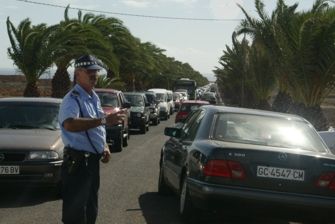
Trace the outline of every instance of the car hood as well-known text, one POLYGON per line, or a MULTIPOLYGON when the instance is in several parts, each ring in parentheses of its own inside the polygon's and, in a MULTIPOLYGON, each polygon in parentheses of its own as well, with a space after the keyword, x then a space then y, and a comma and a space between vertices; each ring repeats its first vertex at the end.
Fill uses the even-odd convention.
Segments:
POLYGON ((41 150, 52 149, 53 150, 57 148, 63 148, 63 145, 60 134, 60 130, 53 131, 49 130, 41 130, 33 129, 27 130, 9 129, 0 130, 0 149, 11 149, 30 150, 32 149, 37 150, 41 150))
POLYGON ((111 112, 116 112, 120 109, 119 108, 109 107, 103 107, 103 110, 105 114, 108 114, 106 115, 113 113, 111 112))
POLYGON ((142 106, 137 106, 139 107, 132 106, 130 109, 131 112, 139 112, 143 113, 144 111, 144 107, 142 106))
POLYGON ((160 102, 159 105, 159 107, 167 108, 168 106, 167 107, 167 102, 160 102))

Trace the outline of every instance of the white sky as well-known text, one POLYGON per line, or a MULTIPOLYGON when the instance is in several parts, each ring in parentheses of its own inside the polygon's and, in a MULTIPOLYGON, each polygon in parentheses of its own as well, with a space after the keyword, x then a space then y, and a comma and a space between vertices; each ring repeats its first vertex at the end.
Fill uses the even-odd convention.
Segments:
MULTIPOLYGON (((104 14, 107 16, 120 18, 135 37, 140 38, 142 42, 151 42, 161 48, 166 50, 165 54, 182 62, 188 63, 195 69, 211 80, 214 80, 212 69, 219 65, 218 61, 224 50, 226 45, 231 45, 231 37, 232 33, 239 23, 239 21, 198 21, 170 20, 136 17, 123 16, 111 14, 104 14)), ((239 19, 243 18, 241 10, 237 7, 236 3, 240 4, 251 14, 255 14, 254 0, 33 0, 36 2, 40 2, 65 6, 67 5, 84 9, 155 16, 178 17, 204 18, 209 19, 239 19)), ((0 10, 0 68, 13 68, 13 62, 7 57, 7 49, 10 45, 7 32, 6 23, 7 16, 17 26, 20 22, 26 18, 30 18, 33 24, 46 23, 50 25, 55 24, 63 19, 65 9, 41 5, 33 4, 15 0, 0 0, 1 5, 0 10)), ((312 0, 286 0, 286 3, 291 4, 295 2, 299 2, 299 9, 310 9, 315 1, 312 0)), ((276 0, 263 0, 269 13, 275 6, 276 0)), ((77 16, 77 10, 70 10, 70 14, 73 18, 77 16)))

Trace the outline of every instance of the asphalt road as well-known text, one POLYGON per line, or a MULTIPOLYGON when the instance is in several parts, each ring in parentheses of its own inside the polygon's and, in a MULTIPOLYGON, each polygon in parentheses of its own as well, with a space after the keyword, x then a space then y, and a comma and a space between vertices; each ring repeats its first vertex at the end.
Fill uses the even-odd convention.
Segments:
MULTIPOLYGON (((129 146, 119 153, 112 153, 112 160, 107 164, 101 164, 101 178, 98 224, 183 224, 178 215, 178 201, 177 197, 166 197, 157 195, 157 185, 159 166, 160 149, 167 137, 163 135, 164 127, 172 125, 174 121, 174 115, 167 121, 163 121, 157 126, 150 126, 150 130, 144 135, 133 132, 129 141, 129 146)), ((24 187, 1 189, 0 194, 0 224, 24 224, 28 223, 39 224, 52 224, 61 223, 61 211, 62 201, 56 198, 53 193, 48 189, 28 189, 24 187)), ((289 221, 295 217, 294 213, 287 215, 283 215, 283 211, 275 209, 271 215, 266 211, 267 205, 253 208, 245 204, 233 213, 229 207, 224 211, 204 215, 200 223, 225 223, 229 224, 244 223, 279 223, 283 224, 294 223, 289 221)))

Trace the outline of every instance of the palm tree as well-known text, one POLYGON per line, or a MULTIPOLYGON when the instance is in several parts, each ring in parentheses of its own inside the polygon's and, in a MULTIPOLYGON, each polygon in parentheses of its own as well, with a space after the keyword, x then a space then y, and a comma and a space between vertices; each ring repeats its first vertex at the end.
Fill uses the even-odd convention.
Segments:
POLYGON ((47 27, 46 24, 41 24, 34 26, 31 25, 31 21, 28 19, 22 20, 16 28, 7 16, 7 31, 10 41, 11 45, 8 49, 8 56, 12 59, 14 63, 22 72, 24 74, 27 81, 26 87, 23 94, 24 96, 29 97, 40 96, 40 92, 37 85, 37 81, 46 70, 51 66, 53 61, 52 54, 49 41, 50 37, 54 34, 54 30, 57 29, 57 26, 53 26, 47 27))
POLYGON ((68 12, 69 7, 66 7, 64 14, 64 21, 60 21, 60 28, 56 38, 55 39, 59 38, 63 40, 55 51, 55 62, 57 69, 52 81, 52 97, 63 97, 69 89, 71 84, 69 74, 67 70, 73 59, 85 54, 92 54, 98 57, 106 66, 108 68, 116 72, 118 71, 118 61, 113 51, 113 47, 104 34, 96 25, 97 21, 103 20, 104 16, 95 16, 89 13, 82 16, 81 11, 78 11, 78 19, 69 19, 68 12))

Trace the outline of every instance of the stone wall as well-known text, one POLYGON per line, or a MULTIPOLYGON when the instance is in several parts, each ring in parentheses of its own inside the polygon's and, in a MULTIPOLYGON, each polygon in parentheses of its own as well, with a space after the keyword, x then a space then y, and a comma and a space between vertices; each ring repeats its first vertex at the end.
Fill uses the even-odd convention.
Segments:
MULTIPOLYGON (((23 93, 26 86, 26 81, 25 76, 21 75, 0 75, 0 97, 15 96, 23 96, 23 93)), ((43 96, 50 96, 51 94, 51 79, 40 79, 37 84, 39 88, 42 97, 43 96)))

